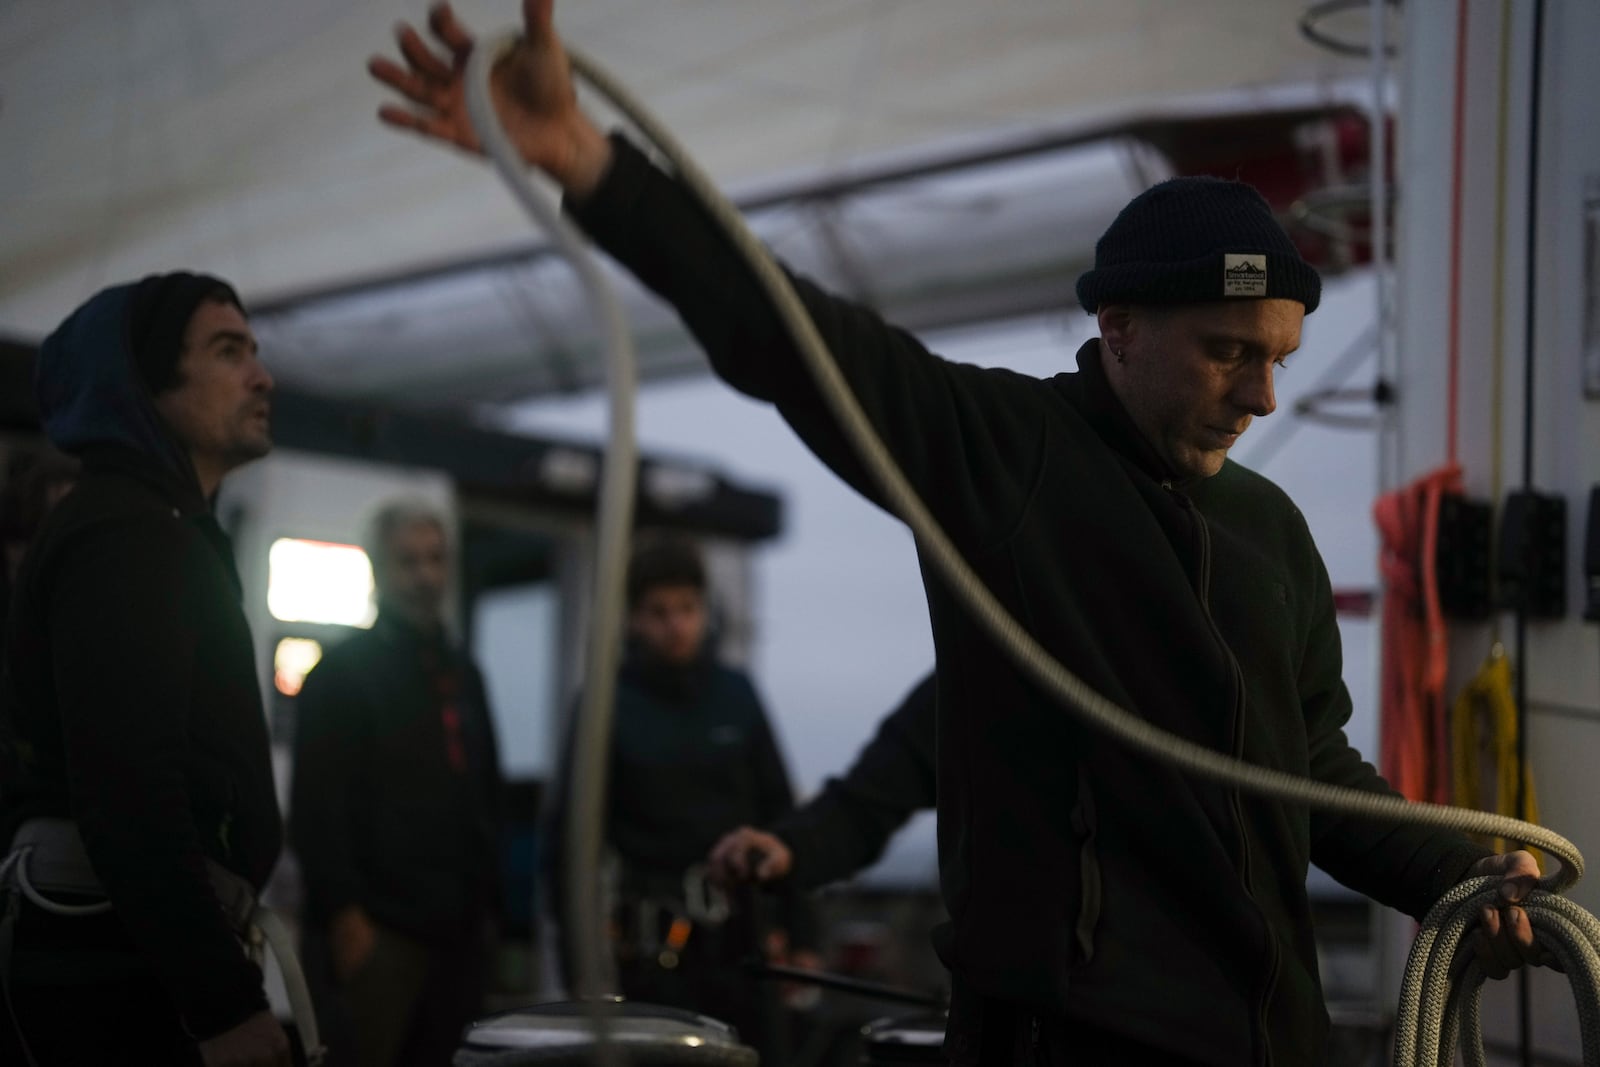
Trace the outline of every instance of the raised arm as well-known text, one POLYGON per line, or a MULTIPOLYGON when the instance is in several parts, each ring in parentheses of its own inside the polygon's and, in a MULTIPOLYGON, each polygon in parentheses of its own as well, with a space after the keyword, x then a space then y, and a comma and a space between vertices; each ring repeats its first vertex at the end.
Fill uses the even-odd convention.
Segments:
MULTIPOLYGON (((882 503, 882 494, 850 450, 769 300, 732 244, 684 187, 621 137, 605 139, 577 107, 565 53, 550 23, 550 3, 525 3, 525 38, 495 65, 495 101, 503 123, 525 161, 549 174, 567 193, 568 208, 597 242, 678 311, 723 380, 745 393, 773 403, 819 457, 866 496, 882 503)), ((1035 379, 948 362, 931 355, 915 338, 881 321, 876 314, 795 278, 806 309, 899 465, 956 539, 983 548, 1014 529, 1039 480, 1049 424, 1035 379)), ((403 64, 374 58, 370 71, 410 103, 382 109, 383 121, 474 152, 478 146, 465 111, 463 79, 473 40, 446 7, 433 9, 431 28, 445 51, 436 54, 409 26, 399 32, 403 64)))
MULTIPOLYGON (((525 162, 549 175, 570 197, 583 198, 594 188, 609 165, 611 150, 605 136, 578 107, 566 52, 553 25, 553 0, 525 0, 523 7, 524 31, 520 40, 495 64, 492 93, 502 125, 525 162)), ((476 42, 446 2, 431 7, 428 25, 443 51, 437 53, 411 25, 402 23, 396 32, 404 66, 380 55, 370 58, 369 73, 404 97, 412 106, 385 104, 378 113, 384 123, 478 155, 483 152, 467 112, 464 84, 466 64, 476 42)))

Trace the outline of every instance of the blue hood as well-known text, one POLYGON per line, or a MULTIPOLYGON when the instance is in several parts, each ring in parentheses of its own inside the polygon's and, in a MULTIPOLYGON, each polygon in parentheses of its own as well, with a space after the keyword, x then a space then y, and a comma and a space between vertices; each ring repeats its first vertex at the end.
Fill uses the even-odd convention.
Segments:
POLYGON ((129 336, 130 306, 135 283, 105 288, 71 314, 41 345, 36 375, 36 395, 46 435, 62 451, 77 455, 108 446, 132 451, 188 484, 198 486, 192 463, 154 407, 151 395, 136 369, 129 336))

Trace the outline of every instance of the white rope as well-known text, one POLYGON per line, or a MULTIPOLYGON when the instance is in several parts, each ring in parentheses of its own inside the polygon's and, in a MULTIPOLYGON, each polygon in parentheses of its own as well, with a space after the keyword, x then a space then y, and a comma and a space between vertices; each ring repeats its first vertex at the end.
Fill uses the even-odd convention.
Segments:
POLYGON ((612 1055, 607 1016, 612 1002, 604 998, 606 945, 599 871, 614 695, 621 654, 624 588, 636 487, 637 451, 634 426, 636 365, 631 334, 621 305, 582 235, 563 219, 555 205, 531 185, 519 155, 503 133, 491 98, 490 83, 494 58, 517 40, 511 34, 500 48, 474 48, 465 76, 469 115, 483 145, 521 204, 552 237, 574 267, 599 318, 605 343, 610 425, 602 472, 595 551, 595 583, 584 686, 573 735, 564 844, 565 920, 577 996, 591 1006, 598 1056, 605 1063, 612 1055))
POLYGON ((327 1052, 320 1039, 320 1031, 308 985, 296 952, 293 938, 280 918, 271 909, 258 905, 254 910, 250 920, 252 928, 260 933, 277 962, 291 1013, 297 1028, 309 1067, 318 1067, 327 1052))
MULTIPOLYGON (((1084 721, 1141 754, 1209 780, 1281 801, 1355 816, 1505 838, 1538 848, 1560 862, 1525 906, 1538 938, 1561 960, 1575 986, 1583 1026, 1586 1067, 1600 1067, 1600 958, 1594 918, 1556 895, 1577 882, 1584 873, 1584 857, 1568 839, 1544 827, 1495 814, 1401 799, 1332 785, 1249 764, 1162 731, 1100 695, 1051 656, 1005 609, 961 556, 892 459, 783 271, 677 140, 632 94, 595 61, 567 46, 571 68, 628 118, 672 166, 678 177, 726 233, 764 287, 846 437, 896 513, 911 529, 922 551, 969 612, 1026 673, 1084 721)), ((1451 1012, 1449 988, 1462 942, 1488 899, 1472 895, 1486 883, 1471 879, 1444 896, 1425 920, 1408 967, 1397 1024, 1396 1066, 1448 1064, 1452 1042, 1440 1052, 1446 1013, 1475 1032, 1462 1038, 1482 1055, 1475 1008, 1463 1001, 1451 1012)), ((473 123, 508 184, 525 204, 536 198, 518 155, 497 123, 476 118, 493 115, 488 102, 488 49, 478 49, 476 73, 469 75, 469 93, 483 97, 473 123)), ((609 370, 613 415, 633 399, 613 366, 609 370)), ((1474 1003, 1482 972, 1476 984, 1468 983, 1474 1003)))
MULTIPOLYGON (((1486 1064, 1480 1017, 1481 990, 1486 977, 1465 943, 1484 909, 1502 904, 1496 878, 1473 878, 1459 884, 1437 902, 1421 926, 1406 967, 1395 1026, 1394 1064, 1398 1067, 1450 1067, 1458 1041, 1469 1067, 1486 1064)), ((1600 920, 1566 898, 1543 890, 1535 890, 1522 903, 1537 942, 1556 958, 1572 984, 1577 1008, 1585 1067, 1600 1065, 1600 920)))
POLYGON ((8 872, 13 875, 15 883, 25 898, 42 910, 54 915, 64 917, 86 917, 107 913, 113 907, 108 899, 85 904, 71 905, 51 900, 40 893, 33 884, 27 872, 27 859, 34 847, 29 845, 14 850, 0 866, 0 886, 4 886, 8 872))

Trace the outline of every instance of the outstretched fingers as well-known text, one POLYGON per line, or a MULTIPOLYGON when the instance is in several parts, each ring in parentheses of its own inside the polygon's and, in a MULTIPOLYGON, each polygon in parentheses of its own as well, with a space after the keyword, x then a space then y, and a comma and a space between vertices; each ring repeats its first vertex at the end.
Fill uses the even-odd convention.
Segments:
POLYGON ((382 105, 379 110, 378 114, 381 121, 390 126, 455 141, 454 134, 443 121, 434 116, 422 114, 397 105, 382 105))
POLYGON ((553 35, 553 14, 554 0, 523 0, 524 33, 530 42, 543 42, 553 35))
MULTIPOLYGON (((416 74, 430 82, 443 83, 448 82, 455 72, 452 66, 434 52, 415 29, 405 23, 400 23, 396 30, 396 34, 401 53, 416 74)), ((453 49, 451 54, 464 57, 464 53, 456 53, 453 49)))
POLYGON ((429 26, 432 31, 459 60, 472 50, 474 40, 471 34, 458 19, 448 3, 437 3, 429 11, 429 26))
POLYGON ((412 102, 423 107, 432 108, 438 105, 438 87, 425 78, 385 57, 375 56, 369 60, 368 70, 375 79, 393 89, 412 102))

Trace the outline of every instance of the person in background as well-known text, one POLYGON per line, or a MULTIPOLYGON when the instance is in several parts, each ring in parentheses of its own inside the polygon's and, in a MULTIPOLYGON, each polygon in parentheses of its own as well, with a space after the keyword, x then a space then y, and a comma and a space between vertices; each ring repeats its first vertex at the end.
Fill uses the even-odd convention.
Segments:
POLYGON ((212 513, 212 500, 228 472, 269 452, 272 383, 235 289, 217 277, 172 272, 104 290, 73 312, 41 345, 36 386, 46 436, 57 448, 82 460, 80 482, 45 518, 21 566, 0 681, 0 834, 9 845, 8 880, 0 880, 0 944, 12 947, 1 973, 0 1063, 289 1064, 291 1040, 268 1009, 261 970, 243 952, 238 936, 280 852, 282 834, 254 653, 229 540, 212 513), (18 892, 17 871, 25 864, 34 878, 57 877, 59 903, 109 902, 108 913, 68 916, 44 910, 18 892))
POLYGON ((481 672, 445 627, 445 597, 450 584, 450 547, 444 518, 428 505, 398 502, 379 510, 367 541, 379 607, 375 624, 330 649, 308 676, 297 699, 295 759, 290 808, 290 840, 301 867, 306 896, 306 954, 334 989, 322 997, 334 1053, 365 1067, 448 1064, 464 1027, 483 1012, 500 894, 499 841, 502 817, 502 783, 495 736, 481 672))
MULTIPOLYGON (((768 988, 750 978, 741 964, 759 951, 803 966, 816 967, 814 922, 807 902, 796 892, 780 893, 776 921, 770 927, 747 909, 733 908, 725 918, 705 905, 708 849, 730 828, 777 819, 793 809, 792 789, 763 704, 748 676, 718 660, 710 634, 706 568, 697 544, 679 535, 640 538, 627 576, 628 644, 618 680, 606 803, 605 842, 619 866, 616 913, 618 978, 627 998, 695 1010, 729 1023, 772 1064, 786 1053, 778 1047, 782 1018, 768 988)), ((563 781, 555 806, 557 873, 561 854, 559 835, 569 784, 563 781)))
POLYGON ((76 485, 81 466, 77 459, 46 446, 37 450, 21 451, 11 456, 4 484, 0 486, 0 635, 3 635, 11 597, 24 555, 48 512, 76 485))

